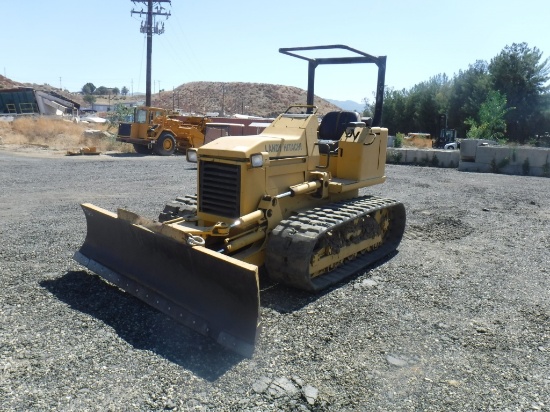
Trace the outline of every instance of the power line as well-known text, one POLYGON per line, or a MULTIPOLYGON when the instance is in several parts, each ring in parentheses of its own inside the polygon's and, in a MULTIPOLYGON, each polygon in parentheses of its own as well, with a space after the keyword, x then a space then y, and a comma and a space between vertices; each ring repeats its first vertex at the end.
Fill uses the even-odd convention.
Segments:
POLYGON ((140 32, 147 34, 147 62, 146 85, 146 106, 151 106, 151 84, 152 72, 151 68, 152 52, 152 34, 164 34, 164 22, 160 23, 156 21, 157 16, 163 16, 167 19, 171 14, 163 5, 163 3, 167 3, 171 5, 171 0, 159 0, 155 1, 149 0, 131 0, 134 5, 137 3, 142 3, 147 5, 147 11, 131 9, 131 15, 137 14, 141 17, 145 15, 145 19, 141 22, 140 32))

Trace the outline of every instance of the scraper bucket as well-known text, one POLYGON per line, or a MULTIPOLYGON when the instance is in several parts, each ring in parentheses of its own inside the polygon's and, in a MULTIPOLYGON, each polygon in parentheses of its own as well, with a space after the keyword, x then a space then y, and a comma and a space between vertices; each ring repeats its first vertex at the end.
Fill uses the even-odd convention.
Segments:
POLYGON ((152 231, 142 226, 120 218, 115 214, 90 204, 82 204, 87 222, 87 235, 84 243, 74 257, 76 261, 120 288, 144 301, 183 324, 204 335, 212 338, 223 346, 244 356, 252 356, 257 335, 259 319, 258 267, 210 250, 201 246, 193 247, 152 231))

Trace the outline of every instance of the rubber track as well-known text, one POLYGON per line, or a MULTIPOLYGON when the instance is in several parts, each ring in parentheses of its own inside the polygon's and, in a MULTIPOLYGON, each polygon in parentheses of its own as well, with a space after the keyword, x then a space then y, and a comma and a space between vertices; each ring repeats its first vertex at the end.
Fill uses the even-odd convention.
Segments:
POLYGON ((369 265, 393 252, 399 244, 403 236, 406 218, 405 209, 402 203, 389 199, 372 196, 364 196, 358 198, 337 202, 303 212, 281 222, 271 233, 267 246, 265 263, 269 276, 274 280, 302 289, 315 292, 334 284, 360 271, 369 265), (389 227, 384 236, 382 245, 373 251, 364 253, 326 273, 313 278, 309 275, 309 265, 314 248, 318 240, 328 232, 338 228, 361 216, 368 215, 383 209, 389 209, 389 227))
POLYGON ((175 201, 171 201, 166 204, 164 209, 159 215, 159 222, 163 222, 171 220, 179 217, 183 217, 187 215, 192 215, 196 214, 197 206, 197 195, 183 195, 185 196, 175 198, 175 201))

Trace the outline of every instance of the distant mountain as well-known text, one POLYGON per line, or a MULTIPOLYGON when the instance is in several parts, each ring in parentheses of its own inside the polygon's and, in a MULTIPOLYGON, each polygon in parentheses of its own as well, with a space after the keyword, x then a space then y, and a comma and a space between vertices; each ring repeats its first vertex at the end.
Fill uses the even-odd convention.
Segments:
POLYGON ((349 100, 343 101, 334 100, 330 99, 325 99, 329 102, 339 107, 344 110, 355 111, 361 113, 362 113, 365 107, 365 105, 364 104, 349 100))

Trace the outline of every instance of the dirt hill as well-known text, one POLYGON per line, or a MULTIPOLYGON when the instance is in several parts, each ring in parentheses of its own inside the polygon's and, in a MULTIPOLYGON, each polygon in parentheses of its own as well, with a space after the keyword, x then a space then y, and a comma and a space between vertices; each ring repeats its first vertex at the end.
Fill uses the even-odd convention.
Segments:
POLYGON ((12 80, 2 75, 0 75, 0 89, 5 88, 9 88, 20 87, 25 86, 21 83, 19 83, 12 80))
MULTIPOLYGON (((296 87, 259 83, 251 83, 235 82, 231 83, 209 82, 189 82, 178 87, 173 91, 166 91, 152 95, 152 105, 168 108, 179 108, 185 111, 202 113, 213 112, 225 113, 227 115, 238 113, 266 117, 274 117, 281 113, 291 104, 306 104, 306 91, 296 87)), ((331 110, 342 110, 330 102, 316 96, 314 104, 318 106, 318 111, 321 115, 331 110)))
MULTIPOLYGON (((172 109, 177 108, 187 112, 194 112, 204 114, 208 112, 216 112, 227 115, 231 115, 236 113, 266 117, 274 117, 281 113, 291 104, 306 104, 306 91, 296 87, 259 83, 233 82, 229 83, 215 82, 191 82, 183 84, 172 90, 153 94, 151 103, 154 106, 172 109)), ((70 93, 46 84, 41 85, 29 83, 20 83, 0 75, 0 88, 29 87, 46 91, 54 91, 78 103, 83 107, 88 107, 80 93, 70 93)), ((136 96, 102 96, 96 96, 96 102, 105 104, 138 100, 136 96)), ((316 96, 315 103, 318 107, 319 114, 342 109, 335 105, 321 98, 316 96)), ((140 95, 139 100, 145 100, 145 95, 140 95)))

